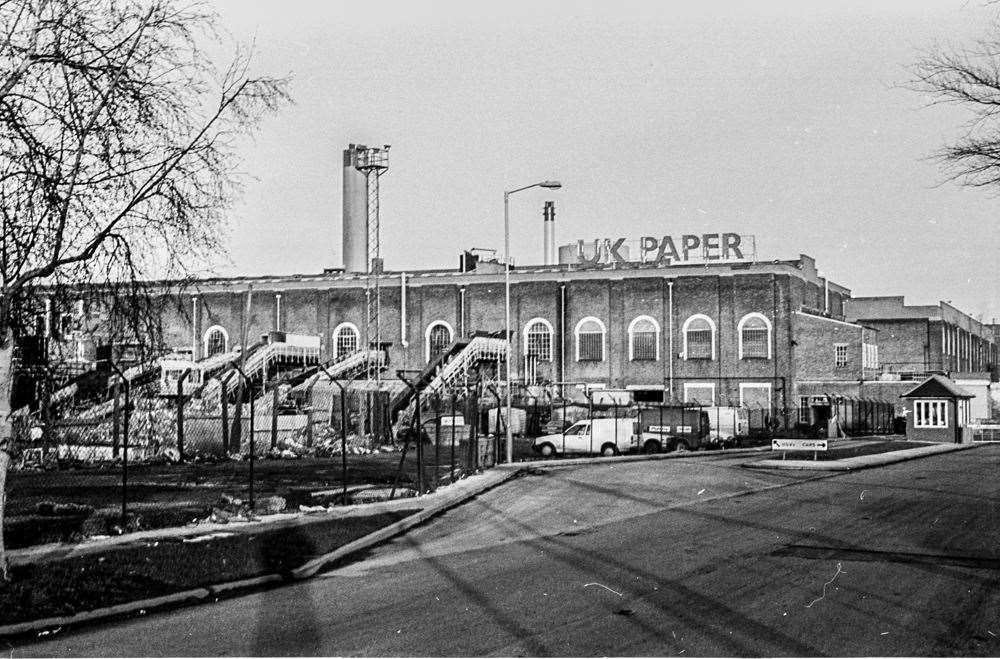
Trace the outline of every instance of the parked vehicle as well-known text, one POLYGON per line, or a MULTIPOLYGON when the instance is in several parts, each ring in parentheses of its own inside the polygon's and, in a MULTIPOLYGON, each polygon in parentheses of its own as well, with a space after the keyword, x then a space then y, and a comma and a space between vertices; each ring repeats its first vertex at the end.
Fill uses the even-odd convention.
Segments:
POLYGON ((694 408, 678 406, 656 406, 641 408, 635 421, 636 446, 646 453, 655 453, 663 451, 694 450, 719 445, 710 435, 710 418, 703 408, 694 408))
POLYGON ((701 408, 708 414, 710 428, 709 437, 713 442, 726 447, 737 446, 742 438, 747 437, 749 432, 749 422, 747 410, 743 408, 723 406, 701 408))
POLYGON ((635 418, 597 418, 577 421, 562 433, 545 435, 535 438, 532 449, 544 456, 559 454, 575 454, 611 456, 630 451, 636 446, 633 435, 635 418))

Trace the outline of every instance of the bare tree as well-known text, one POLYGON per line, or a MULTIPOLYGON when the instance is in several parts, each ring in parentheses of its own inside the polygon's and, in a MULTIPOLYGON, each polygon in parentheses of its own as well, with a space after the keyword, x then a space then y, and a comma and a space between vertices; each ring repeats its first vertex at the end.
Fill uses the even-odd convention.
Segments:
MULTIPOLYGON (((97 287, 112 296, 139 301, 146 293, 142 280, 181 273, 218 247, 225 209, 238 191, 236 141, 288 100, 285 79, 249 76, 249 55, 238 50, 230 67, 218 70, 198 44, 201 39, 215 39, 214 17, 200 5, 182 5, 173 0, 0 0, 0 305, 0 525, 3 519, 6 472, 11 458, 10 402, 13 346, 38 286, 50 292, 72 287, 97 287)), ((0 572, 8 576, 0 530, 0 572)))
POLYGON ((946 146, 936 154, 937 159, 943 164, 951 179, 973 187, 992 187, 1000 184, 1000 37, 991 37, 980 40, 966 48, 939 48, 920 59, 915 66, 916 79, 912 81, 911 87, 930 96, 932 104, 949 103, 960 105, 971 113, 965 136, 946 146))

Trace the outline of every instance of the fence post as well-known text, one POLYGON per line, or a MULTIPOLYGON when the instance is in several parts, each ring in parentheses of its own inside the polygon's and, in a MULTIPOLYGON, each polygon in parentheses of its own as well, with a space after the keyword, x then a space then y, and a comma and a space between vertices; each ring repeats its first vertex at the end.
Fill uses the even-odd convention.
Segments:
POLYGON ((618 438, 618 407, 617 400, 614 400, 613 405, 614 436, 615 448, 616 452, 619 445, 618 438))
POLYGON ((223 378, 220 382, 220 396, 221 414, 222 436, 223 452, 228 455, 230 451, 228 419, 228 394, 226 381, 223 378))
POLYGON ((121 406, 119 397, 120 393, 120 381, 116 378, 113 388, 113 396, 112 429, 112 458, 117 458, 120 453, 120 428, 121 406))
POLYGON ((439 488, 439 466, 440 458, 439 454, 440 450, 440 394, 435 392, 433 400, 433 409, 435 417, 434 421, 435 425, 435 444, 434 455, 435 459, 434 468, 434 492, 439 488))
POLYGON ((176 391, 177 438, 178 462, 184 464, 184 397, 183 388, 184 382, 192 370, 188 367, 181 375, 178 379, 176 391))
POLYGON ((277 445, 277 434, 278 430, 277 426, 279 397, 279 392, 280 384, 275 382, 273 386, 272 393, 271 427, 271 433, 270 448, 275 449, 277 445))
POLYGON ((237 407, 237 416, 234 420, 234 425, 238 420, 240 424, 240 435, 242 435, 242 398, 248 390, 250 395, 249 416, 249 486, 248 491, 249 513, 252 517, 254 509, 254 477, 255 455, 255 416, 254 393, 252 385, 245 372, 238 365, 233 367, 241 377, 241 384, 239 390, 240 397, 237 407))
POLYGON ((449 484, 454 483, 455 463, 455 423, 456 419, 455 410, 455 400, 456 396, 453 392, 451 395, 451 435, 450 458, 449 484))
POLYGON ((116 371, 120 378, 124 392, 124 410, 122 444, 123 448, 122 477, 121 525, 122 533, 126 532, 127 526, 127 502, 128 480, 128 443, 130 419, 130 384, 121 368, 115 362, 111 362, 112 368, 116 371))
POLYGON ((124 387, 124 407, 123 432, 122 440, 123 452, 122 489, 122 528, 124 533, 127 522, 127 499, 128 477, 128 462, 129 458, 128 449, 129 432, 130 424, 131 405, 130 398, 130 383, 124 379, 123 373, 124 387))
POLYGON ((247 384, 250 391, 250 402, 249 409, 250 413, 249 426, 249 441, 250 445, 249 464, 249 500, 251 515, 255 508, 254 501, 254 477, 255 455, 255 398, 252 385, 248 382, 247 384))
POLYGON ((567 401, 566 401, 565 396, 562 400, 562 413, 561 420, 560 424, 562 429, 561 433, 562 437, 562 455, 565 455, 565 450, 566 436, 565 432, 567 427, 566 422, 567 421, 566 416, 567 401))
POLYGON ((423 470, 423 430, 421 421, 420 408, 421 404, 420 395, 420 390, 415 390, 415 404, 414 415, 416 431, 417 453, 417 477, 418 495, 424 495, 423 470))

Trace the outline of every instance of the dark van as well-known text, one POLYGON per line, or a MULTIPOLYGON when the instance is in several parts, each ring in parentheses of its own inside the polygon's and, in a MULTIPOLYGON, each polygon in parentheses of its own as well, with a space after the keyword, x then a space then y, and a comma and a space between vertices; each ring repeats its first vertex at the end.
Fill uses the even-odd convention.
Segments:
POLYGON ((708 413, 698 408, 688 408, 680 406, 652 406, 639 409, 634 432, 639 448, 646 453, 654 453, 663 451, 692 450, 709 447, 714 442, 710 437, 710 429, 708 413))

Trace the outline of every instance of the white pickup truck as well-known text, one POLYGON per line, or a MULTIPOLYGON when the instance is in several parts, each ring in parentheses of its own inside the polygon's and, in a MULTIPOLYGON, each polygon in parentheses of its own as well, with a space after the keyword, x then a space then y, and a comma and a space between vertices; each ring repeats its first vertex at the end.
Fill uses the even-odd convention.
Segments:
POLYGON ((545 457, 560 454, 575 454, 612 456, 632 450, 636 445, 634 437, 634 418, 598 418, 578 421, 566 429, 564 433, 546 435, 536 438, 533 443, 533 450, 545 457))

